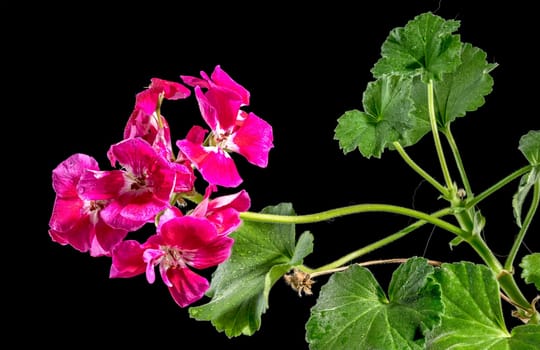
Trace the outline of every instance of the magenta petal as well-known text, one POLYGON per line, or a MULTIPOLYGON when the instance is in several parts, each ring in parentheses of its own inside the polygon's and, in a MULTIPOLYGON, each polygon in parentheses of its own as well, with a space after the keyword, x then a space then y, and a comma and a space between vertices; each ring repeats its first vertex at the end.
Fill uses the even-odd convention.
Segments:
POLYGON ((146 265, 143 259, 143 254, 145 249, 139 242, 132 240, 127 240, 121 242, 115 246, 111 253, 112 259, 112 263, 109 276, 111 278, 124 278, 136 276, 144 273, 146 269, 146 265))
POLYGON ((221 86, 234 91, 235 93, 239 95, 243 105, 249 105, 250 94, 248 90, 241 85, 235 81, 222 69, 220 65, 217 65, 214 70, 211 76, 212 81, 217 85, 221 86))
POLYGON ((155 112, 158 106, 159 102, 159 92, 147 89, 139 92, 136 96, 135 110, 141 110, 145 115, 150 116, 155 112))
POLYGON ((54 202, 52 213, 49 223, 49 225, 52 229, 60 231, 66 231, 71 229, 76 222, 80 220, 83 215, 82 210, 83 212, 84 202, 78 198, 59 198, 57 197, 54 202))
POLYGON ((86 169, 95 170, 99 170, 97 161, 93 158, 84 154, 77 153, 71 156, 59 164, 52 172, 52 184, 57 196, 64 197, 78 197, 76 187, 82 174, 86 169))
POLYGON ((121 170, 101 171, 88 170, 83 173, 77 187, 78 192, 80 197, 87 200, 103 200, 115 198, 122 190, 126 183, 125 175, 121 170))
POLYGON ((203 269, 215 266, 223 262, 229 258, 233 244, 234 244, 234 240, 228 236, 224 235, 219 235, 218 237, 205 245, 197 249, 196 253, 189 261, 190 265, 198 269, 203 269))
POLYGON ((77 250, 84 253, 89 251, 93 237, 93 226, 90 222, 89 217, 84 217, 74 223, 69 229, 61 231, 52 228, 48 231, 50 236, 53 241, 62 245, 70 245, 77 250))
POLYGON ((238 187, 243 181, 239 174, 233 159, 232 159, 228 153, 217 147, 204 147, 200 145, 192 143, 186 140, 178 140, 177 145, 181 151, 197 168, 205 180, 211 184, 227 187, 238 187))
POLYGON ((249 113, 243 124, 234 135, 232 141, 237 147, 237 152, 244 156, 249 162, 260 167, 266 167, 268 163, 269 152, 273 147, 273 131, 271 125, 253 113, 249 113))
MULTIPOLYGON (((98 221, 95 225, 95 238, 100 247, 107 252, 111 251, 114 246, 121 241, 127 236, 128 232, 127 230, 114 228, 108 225, 102 220, 98 220, 98 221)), ((95 256, 94 253, 90 252, 92 256, 95 256)))
POLYGON ((162 224, 160 228, 160 234, 163 244, 175 247, 177 247, 182 250, 196 250, 206 245, 217 237, 217 232, 214 226, 205 218, 201 218, 188 216, 179 217, 173 218, 162 224))
POLYGON ((150 89, 163 93, 165 99, 172 100, 176 100, 186 98, 190 96, 191 92, 188 88, 178 82, 174 82, 157 78, 152 78, 151 81, 150 89))
POLYGON ((234 242, 231 237, 219 235, 214 225, 205 218, 201 218, 189 216, 184 216, 169 220, 161 226, 160 234, 163 238, 163 243, 181 250, 192 252, 189 256, 185 255, 186 263, 200 269, 218 265, 229 257, 231 248, 234 242))
POLYGON ((250 198, 248 194, 245 190, 241 190, 240 192, 233 194, 217 197, 211 200, 210 201, 208 206, 210 210, 214 211, 222 208, 229 207, 233 208, 240 212, 248 210, 251 204, 250 198))
MULTIPOLYGON (((146 223, 153 222, 155 213, 153 212, 148 212, 149 208, 144 205, 139 206, 131 205, 126 209, 127 206, 117 201, 111 201, 108 206, 101 210, 100 215, 104 222, 115 228, 130 231, 135 231, 143 227, 146 223), (140 213, 136 209, 143 209, 140 213), (144 212, 144 215, 138 215, 144 212)), ((155 211, 159 213, 159 210, 155 211)))
POLYGON ((209 282, 203 277, 190 270, 189 268, 175 268, 168 270, 168 278, 172 285, 169 289, 171 296, 178 305, 183 308, 201 299, 209 287, 209 282))
POLYGON ((216 129, 218 122, 218 118, 216 106, 211 103, 208 99, 208 97, 204 94, 198 85, 195 89, 195 95, 198 102, 199 108, 202 116, 206 123, 212 130, 216 129))

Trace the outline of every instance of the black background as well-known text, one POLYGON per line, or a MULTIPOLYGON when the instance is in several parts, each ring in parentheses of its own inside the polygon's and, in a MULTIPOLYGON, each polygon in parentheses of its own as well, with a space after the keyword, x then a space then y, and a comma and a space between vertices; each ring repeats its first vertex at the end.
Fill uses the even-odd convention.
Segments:
MULTIPOLYGON (((12 11, 22 19, 11 27, 14 63, 5 72, 17 75, 17 83, 8 89, 22 100, 10 118, 17 126, 17 147, 25 151, 20 175, 15 172, 15 182, 24 177, 25 198, 15 211, 20 217, 9 235, 16 242, 8 249, 16 254, 7 267, 17 277, 8 289, 14 293, 6 308, 15 311, 9 324, 26 331, 16 337, 18 344, 73 346, 139 345, 149 343, 170 348, 219 346, 232 349, 260 347, 306 348, 304 326, 324 277, 314 287, 315 295, 300 298, 280 280, 270 293, 270 307, 262 317, 261 329, 253 335, 229 339, 210 324, 189 318, 187 310, 178 308, 159 279, 150 286, 143 277, 112 280, 108 278, 110 262, 105 258, 94 258, 51 241, 47 233, 54 195, 51 185, 51 170, 73 153, 80 152, 95 156, 102 169, 107 168, 106 151, 111 144, 121 140, 123 127, 133 108, 135 94, 145 88, 153 77, 178 81, 180 75, 198 75, 201 70, 210 73, 217 64, 251 92, 250 110, 273 125, 275 140, 267 169, 253 167, 240 157, 235 158, 245 182, 239 187, 246 189, 252 198, 252 212, 282 202, 291 202, 299 215, 360 203, 390 203, 430 212, 444 204, 435 191, 409 168, 395 152, 385 151, 381 159, 365 159, 356 151, 344 156, 333 137, 338 117, 348 110, 361 107, 362 92, 372 78, 370 71, 390 30, 405 24, 419 14, 430 10, 446 19, 459 19, 461 40, 485 50, 489 61, 500 64, 492 73, 496 83, 484 106, 453 123, 453 130, 474 190, 478 193, 527 163, 517 148, 520 136, 540 126, 537 108, 537 55, 538 27, 533 8, 527 2, 451 1, 417 1, 354 2, 349 5, 330 3, 232 5, 154 3, 128 7, 100 6, 95 4, 35 5, 12 11)), ((308 229, 315 235, 315 250, 305 263, 317 267, 396 231, 408 224, 410 219, 389 214, 363 214, 312 225, 297 226, 297 233, 308 229)), ((450 233, 426 228, 364 257, 360 260, 417 256, 449 262, 465 259, 480 262, 470 247, 463 245, 449 250, 450 233)), ((498 255, 507 254, 517 229, 512 216, 511 197, 517 186, 516 182, 494 195, 480 207, 487 220, 485 239, 498 255)), ((166 103, 163 112, 171 124, 173 139, 183 138, 193 122, 203 125, 194 99, 166 103)), ((412 158, 442 182, 440 170, 431 138, 427 137, 407 150, 412 158)), ((539 227, 537 218, 525 241, 529 249, 538 251, 539 227)), ((372 267, 385 290, 393 267, 372 267)), ((523 286, 530 299, 536 294, 530 285, 523 286)), ((519 324, 508 316, 508 325, 519 324)))

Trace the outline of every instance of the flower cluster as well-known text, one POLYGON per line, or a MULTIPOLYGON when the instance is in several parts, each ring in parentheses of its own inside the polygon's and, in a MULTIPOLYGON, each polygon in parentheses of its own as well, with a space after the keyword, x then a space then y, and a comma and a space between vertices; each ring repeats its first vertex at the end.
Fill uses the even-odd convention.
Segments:
POLYGON ((62 245, 69 245, 94 257, 111 257, 110 278, 125 278, 145 274, 149 284, 154 282, 156 268, 174 300, 181 307, 185 307, 202 298, 209 287, 209 281, 194 270, 217 266, 230 256, 233 239, 228 235, 241 225, 240 213, 250 208, 250 197, 245 190, 226 195, 216 196, 219 187, 236 188, 243 182, 230 153, 238 153, 255 166, 267 167, 269 152, 273 147, 273 133, 270 125, 252 112, 246 112, 243 108, 249 106, 250 93, 235 81, 218 65, 210 76, 201 71, 201 78, 181 75, 182 83, 153 78, 149 87, 136 95, 135 106, 124 129, 123 140, 110 146, 107 154, 112 170, 100 170, 98 163, 93 157, 80 153, 74 154, 59 164, 52 172, 52 184, 56 195, 49 225, 49 234, 52 240, 62 245), (192 127, 185 138, 176 141, 177 153, 173 150, 169 125, 160 111, 163 101, 185 99, 192 95, 192 87, 202 116, 210 130, 198 125, 192 127), (154 224, 155 232, 143 243, 127 238, 130 232, 137 231, 147 224, 154 224), (204 195, 198 195, 195 185, 198 173, 207 184, 204 195), (186 198, 194 202, 194 208, 187 207, 186 198))

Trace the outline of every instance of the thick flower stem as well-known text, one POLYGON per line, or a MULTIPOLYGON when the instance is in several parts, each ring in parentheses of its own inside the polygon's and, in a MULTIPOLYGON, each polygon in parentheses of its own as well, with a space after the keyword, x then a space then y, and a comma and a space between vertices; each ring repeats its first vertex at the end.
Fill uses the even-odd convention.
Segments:
POLYGON ((337 217, 368 212, 385 212, 399 214, 426 221, 457 235, 466 240, 470 236, 468 232, 452 224, 438 218, 430 214, 400 206, 384 204, 358 204, 334 209, 312 214, 302 215, 282 215, 258 213, 248 211, 240 213, 240 218, 244 220, 271 223, 296 224, 302 224, 319 222, 329 220, 337 217))

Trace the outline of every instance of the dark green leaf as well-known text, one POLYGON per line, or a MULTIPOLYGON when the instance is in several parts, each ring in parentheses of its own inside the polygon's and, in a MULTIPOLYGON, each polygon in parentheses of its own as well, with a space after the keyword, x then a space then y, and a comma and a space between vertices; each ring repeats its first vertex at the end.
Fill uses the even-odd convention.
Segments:
POLYGON ((540 183, 540 166, 534 168, 529 172, 521 177, 518 189, 517 190, 512 199, 513 214, 517 224, 521 229, 522 225, 522 208, 524 204, 528 194, 535 184, 540 183))
POLYGON ((444 128, 456 118, 465 116, 466 112, 474 111, 485 103, 485 96, 491 93, 493 85, 493 79, 489 73, 497 66, 494 64, 489 64, 486 60, 486 52, 467 43, 463 45, 461 56, 461 63, 454 72, 445 74, 440 81, 435 82, 434 90, 436 109, 436 118, 439 125, 444 128))
POLYGON ((461 44, 459 35, 452 35, 461 26, 458 20, 446 20, 429 12, 417 16, 403 27, 399 27, 392 30, 381 48, 381 56, 372 69, 373 75, 377 78, 389 73, 396 73, 404 75, 421 75, 424 82, 431 80, 439 80, 443 73, 453 72, 460 63, 460 54, 461 44))
POLYGON ((424 258, 411 258, 394 272, 387 297, 382 289, 368 269, 355 265, 340 273, 335 273, 321 289, 316 305, 311 310, 311 316, 306 325, 307 337, 311 349, 383 349, 387 350, 398 349, 423 349, 423 334, 439 323, 442 309, 439 286, 430 277, 433 273, 433 269, 424 258))
POLYGON ((532 130, 528 132, 528 133, 521 137, 519 144, 519 149, 524 155, 530 163, 531 165, 536 166, 540 166, 540 130, 532 130))
POLYGON ((369 83, 363 96, 363 105, 365 112, 354 110, 348 111, 338 119, 338 125, 335 130, 334 139, 339 141, 340 147, 345 154, 358 147, 362 155, 368 158, 372 156, 379 158, 386 147, 391 147, 392 142, 396 141, 409 142, 402 137, 415 125, 415 121, 411 118, 410 113, 413 107, 412 101, 409 96, 411 84, 410 79, 394 75, 385 75, 377 80, 369 83))
POLYGON ((522 261, 519 266, 523 269, 521 276, 526 282, 530 284, 533 283, 540 292, 540 253, 533 253, 523 257, 522 261))
POLYGON ((428 333, 426 340, 427 349, 447 349, 452 348, 459 344, 459 349, 512 349, 511 344, 516 344, 521 341, 528 342, 521 334, 515 337, 507 331, 504 321, 499 293, 499 286, 495 276, 491 270, 483 265, 478 265, 468 262, 445 264, 435 271, 435 276, 441 285, 442 299, 445 309, 440 326, 436 327, 428 333))
MULTIPOLYGON (((468 112, 474 111, 485 103, 485 96, 492 92, 493 79, 489 74, 496 65, 487 63, 486 55, 483 51, 468 44, 463 44, 461 52, 461 63, 453 72, 443 74, 442 79, 433 83, 434 92, 435 116, 439 127, 444 129, 458 117, 463 117, 468 112)), ((414 101, 415 107, 412 113, 416 122, 416 127, 410 131, 408 137, 410 146, 415 143, 431 130, 429 121, 427 91, 427 85, 418 78, 414 78, 411 97, 414 101)))
MULTIPOLYGON (((211 285, 207 295, 212 298, 207 304, 189 308, 190 316, 198 320, 210 321, 219 332, 224 331, 227 336, 251 335, 260 328, 261 316, 268 308, 268 299, 271 287, 294 266, 302 264, 303 258, 312 252, 313 246, 313 236, 307 232, 303 233, 296 244, 295 239, 295 224, 274 224, 244 221, 241 227, 230 236, 235 239, 231 256, 227 261, 218 266, 212 277, 211 285)), ((283 203, 276 206, 265 208, 262 212, 271 214, 284 215, 295 215, 291 204, 283 203)))

